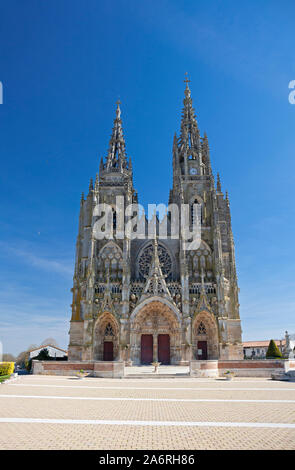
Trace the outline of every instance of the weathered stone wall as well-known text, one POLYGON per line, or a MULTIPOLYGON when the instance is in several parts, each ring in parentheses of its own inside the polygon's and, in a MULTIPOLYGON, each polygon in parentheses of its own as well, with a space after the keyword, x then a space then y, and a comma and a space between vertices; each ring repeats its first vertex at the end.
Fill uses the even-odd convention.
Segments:
POLYGON ((89 373, 90 376, 106 378, 122 378, 124 375, 124 363, 119 361, 117 362, 108 362, 104 361, 98 362, 78 362, 46 361, 33 361, 33 374, 48 375, 58 375, 71 376, 76 375, 78 371, 82 370, 89 373))
POLYGON ((209 377, 214 378, 219 376, 218 365, 218 360, 209 360, 201 361, 203 360, 199 360, 197 361, 191 361, 190 364, 190 375, 193 377, 209 377))
POLYGON ((95 377, 114 378, 123 378, 124 376, 124 362, 122 361, 114 361, 112 362, 95 362, 94 365, 94 370, 93 374, 95 377))
POLYGON ((83 340, 84 324, 85 323, 81 321, 77 322, 73 322, 73 320, 70 325, 70 343, 68 349, 68 357, 70 361, 77 361, 82 360, 83 340))
POLYGON ((234 372, 235 376, 240 377, 269 377, 270 379, 272 373, 276 373, 283 372, 285 367, 285 360, 245 360, 219 360, 218 363, 219 375, 221 376, 228 370, 234 372))

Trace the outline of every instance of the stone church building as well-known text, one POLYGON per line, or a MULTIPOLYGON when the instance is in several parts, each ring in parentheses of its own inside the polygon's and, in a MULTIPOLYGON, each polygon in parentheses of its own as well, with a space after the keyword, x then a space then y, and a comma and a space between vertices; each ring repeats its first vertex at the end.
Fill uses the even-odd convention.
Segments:
POLYGON ((124 196, 125 206, 138 202, 138 195, 134 188, 132 162, 126 156, 120 108, 118 103, 107 157, 101 160, 99 171, 94 184, 91 179, 87 198, 82 194, 80 206, 79 228, 76 247, 76 258, 72 292, 73 296, 70 330, 69 361, 113 361, 122 360, 134 365, 150 363, 156 361, 166 364, 188 364, 190 360, 221 359, 243 359, 234 244, 228 195, 223 194, 219 177, 216 186, 212 172, 207 135, 201 137, 193 107, 190 88, 187 79, 179 137, 175 134, 173 144, 173 183, 168 202, 180 205, 197 203, 201 205, 201 243, 197 250, 183 250, 182 239, 161 239, 158 235, 153 239, 130 239, 126 237, 99 240, 94 237, 93 229, 97 216, 94 210, 97 204, 103 202, 113 206, 113 223, 115 228, 117 215, 115 211, 116 196, 124 196))

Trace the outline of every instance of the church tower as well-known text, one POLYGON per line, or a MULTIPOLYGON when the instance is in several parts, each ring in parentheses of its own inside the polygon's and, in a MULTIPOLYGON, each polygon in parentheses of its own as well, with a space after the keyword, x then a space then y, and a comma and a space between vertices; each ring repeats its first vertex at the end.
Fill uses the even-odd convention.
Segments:
POLYGON ((199 351, 193 356, 202 358, 210 356, 225 359, 242 359, 241 329, 239 313, 238 290, 233 236, 232 232, 229 200, 227 191, 225 197, 222 191, 220 178, 218 173, 216 188, 211 166, 209 145, 206 133, 201 137, 192 103, 191 92, 189 86, 189 81, 186 77, 186 84, 179 139, 175 133, 173 145, 173 187, 170 193, 170 201, 179 204, 189 204, 191 208, 191 224, 193 220, 193 203, 201 204, 201 243, 198 250, 182 252, 180 256, 180 268, 183 286, 188 286, 188 293, 183 292, 183 296, 189 297, 189 315, 192 320, 192 348, 199 351), (202 334, 209 329, 201 319, 206 313, 211 316, 212 333, 217 327, 218 344, 211 341, 202 341, 202 334))
POLYGON ((109 349, 106 353, 109 358, 118 357, 119 353, 119 337, 123 342, 124 330, 124 322, 128 320, 129 306, 130 259, 130 241, 125 237, 116 240, 118 218, 122 217, 122 213, 116 214, 116 197, 121 197, 125 206, 137 202, 137 195, 133 186, 132 166, 131 159, 127 162, 125 143, 122 126, 120 102, 117 102, 116 114, 108 151, 105 161, 101 158, 99 172, 96 176, 95 183, 90 179, 89 190, 86 200, 82 192, 80 207, 79 228, 76 247, 76 257, 73 292, 72 315, 70 333, 69 358, 73 360, 91 360, 95 357, 103 358, 105 343, 109 349), (112 207, 112 239, 96 240, 94 230, 98 215, 95 208, 100 204, 106 204, 112 207), (103 337, 106 331, 111 341, 99 341, 98 338, 103 337), (100 322, 95 322, 100 315, 100 322))
POLYGON ((188 364, 190 360, 223 359, 242 359, 241 328, 239 314, 238 291, 233 238, 228 194, 223 194, 218 174, 216 187, 211 166, 208 138, 205 133, 201 138, 192 102, 189 80, 185 79, 186 84, 179 138, 175 133, 173 144, 173 184, 169 198, 169 204, 176 204, 181 211, 182 203, 190 207, 190 225, 192 229, 195 215, 193 207, 197 203, 201 208, 201 244, 195 249, 185 251, 182 238, 176 239, 171 236, 161 238, 158 219, 154 239, 148 238, 148 220, 144 217, 145 237, 130 240, 123 228, 128 220, 125 209, 139 200, 134 188, 131 159, 127 159, 122 125, 120 103, 117 103, 116 115, 106 158, 101 160, 99 170, 94 183, 91 178, 87 197, 81 196, 73 290, 72 316, 70 330, 69 361, 104 361, 123 360, 127 364, 142 364, 158 361, 164 364, 188 364), (111 209, 110 213, 112 230, 99 239, 95 236, 95 227, 101 216, 97 211, 98 204, 107 204, 111 209), (118 210, 117 197, 123 202, 124 210, 118 210))

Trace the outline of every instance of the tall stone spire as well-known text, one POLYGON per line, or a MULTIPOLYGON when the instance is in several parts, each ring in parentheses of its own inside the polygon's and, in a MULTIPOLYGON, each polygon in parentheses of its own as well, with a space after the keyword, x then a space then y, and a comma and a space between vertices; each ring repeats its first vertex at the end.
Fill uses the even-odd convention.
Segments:
POLYGON ((118 99, 117 103, 116 116, 110 140, 108 154, 106 160, 106 164, 104 169, 111 171, 115 170, 121 171, 127 167, 127 164, 125 148, 125 142, 123 132, 121 116, 120 102, 118 99))
POLYGON ((183 101, 184 107, 183 105, 182 115, 180 135, 180 151, 189 155, 191 154, 193 158, 197 157, 196 153, 199 151, 200 145, 200 136, 195 113, 192 103, 191 92, 188 84, 190 81, 187 77, 187 73, 184 81, 186 84, 185 93, 185 97, 183 101))
POLYGON ((196 179, 205 175, 212 177, 212 173, 208 140, 206 133, 202 139, 201 139, 194 108, 192 103, 191 92, 189 85, 190 80, 186 77, 184 81, 186 85, 181 119, 180 134, 179 138, 174 135, 173 150, 173 166, 174 186, 178 178, 191 179, 196 179))

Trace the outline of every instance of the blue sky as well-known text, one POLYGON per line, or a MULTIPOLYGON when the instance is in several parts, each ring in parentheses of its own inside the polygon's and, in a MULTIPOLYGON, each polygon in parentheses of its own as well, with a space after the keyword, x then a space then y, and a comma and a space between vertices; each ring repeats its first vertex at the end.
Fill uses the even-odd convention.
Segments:
POLYGON ((89 178, 97 173, 100 157, 106 154, 114 116, 115 102, 120 97, 127 151, 133 162, 135 186, 142 204, 166 202, 172 182, 172 144, 174 132, 179 130, 184 86, 184 72, 190 73, 192 95, 201 132, 208 132, 213 170, 220 172, 223 190, 228 189, 230 196, 240 290, 240 309, 244 340, 280 338, 286 329, 295 334, 295 277, 293 244, 295 223, 293 194, 295 166, 294 138, 295 106, 288 102, 289 82, 295 79, 294 26, 295 5, 293 1, 250 1, 142 0, 96 0, 0 1, 1 16, 0 41, 0 80, 3 84, 4 102, 0 106, 1 198, 0 243, 0 336, 5 352, 17 353, 31 344, 38 344, 47 337, 55 337, 61 347, 67 347, 75 244, 77 232, 80 193, 88 190, 89 178))

